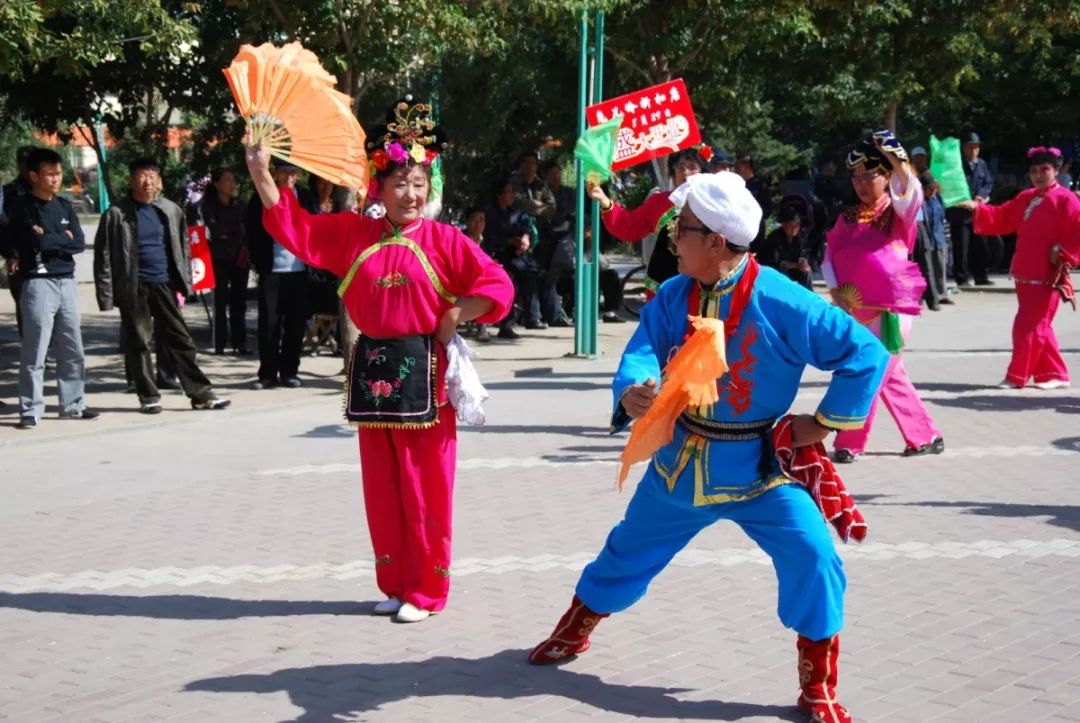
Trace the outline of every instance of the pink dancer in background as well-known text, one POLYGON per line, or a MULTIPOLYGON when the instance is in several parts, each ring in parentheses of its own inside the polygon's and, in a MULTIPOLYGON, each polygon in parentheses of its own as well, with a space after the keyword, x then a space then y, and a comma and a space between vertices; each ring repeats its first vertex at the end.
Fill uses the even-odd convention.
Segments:
MULTIPOLYGON (((922 188, 907 159, 906 152, 890 131, 878 131, 858 144, 846 158, 853 186, 860 203, 844 212, 828 235, 826 253, 822 270, 835 303, 847 310, 886 343, 892 354, 878 396, 894 419, 906 443, 903 457, 943 453, 944 441, 907 374, 900 351, 911 330, 913 316, 920 312, 919 300, 926 286, 916 264, 908 260, 916 239, 916 216, 923 203, 922 188)), ((863 426, 838 432, 835 442, 835 461, 849 463, 865 450, 877 407, 876 400, 863 426)))
POLYGON ((1069 387, 1069 373, 1059 349, 1052 324, 1062 298, 1054 285, 1061 264, 1073 265, 1080 254, 1080 201, 1074 193, 1056 182, 1063 156, 1058 148, 1030 148, 1027 155, 1030 177, 1033 185, 999 207, 968 201, 960 205, 973 212, 974 232, 985 235, 1017 233, 1016 247, 1011 266, 1019 307, 1012 326, 1013 353, 1002 388, 1023 388, 1033 377, 1036 388, 1049 390, 1069 387))
POLYGON ((247 148, 248 167, 264 207, 263 220, 268 233, 305 263, 329 271, 343 280, 338 293, 360 333, 349 369, 347 411, 358 425, 365 508, 374 552, 377 584, 388 599, 375 605, 375 614, 395 615, 398 622, 418 622, 445 607, 450 586, 452 500, 456 460, 456 418, 446 394, 447 345, 461 322, 495 323, 507 315, 514 296, 513 285, 502 268, 457 228, 422 218, 429 192, 431 163, 443 146, 442 133, 429 118, 430 106, 412 103, 408 96, 391 110, 386 128, 369 142, 373 176, 386 209, 385 218, 376 219, 350 212, 311 215, 301 208, 291 190, 279 193, 268 170, 269 155, 259 147, 247 148))

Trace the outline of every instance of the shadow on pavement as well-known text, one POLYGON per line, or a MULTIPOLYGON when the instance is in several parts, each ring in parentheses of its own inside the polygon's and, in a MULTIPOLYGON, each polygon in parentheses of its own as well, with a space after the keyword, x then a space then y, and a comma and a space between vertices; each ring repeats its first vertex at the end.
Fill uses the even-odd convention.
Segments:
MULTIPOLYGON (((1003 395, 999 396, 972 396, 953 399, 927 399, 928 403, 944 406, 970 409, 978 411, 1020 412, 1042 410, 1051 410, 1067 414, 1080 414, 1080 398, 1076 397, 1051 396, 1042 391, 1032 390, 1032 396, 1003 395)), ((920 385, 920 389, 930 389, 925 385, 920 385)))
POLYGON ((58 613, 93 616, 111 616, 185 620, 229 620, 250 617, 275 617, 305 615, 370 615, 375 602, 339 601, 248 600, 196 595, 155 595, 143 596, 69 593, 64 592, 0 593, 0 609, 5 608, 45 613, 58 613))
POLYGON ((357 431, 344 422, 336 424, 321 425, 313 428, 306 432, 292 436, 296 438, 351 438, 357 436, 357 431))
POLYGON ((691 689, 607 683, 595 675, 570 672, 565 668, 536 668, 526 663, 527 650, 506 650, 486 658, 470 659, 442 656, 414 662, 328 665, 285 669, 265 674, 247 674, 199 680, 185 685, 187 691, 267 693, 286 692, 292 703, 305 711, 294 720, 298 723, 338 720, 379 709, 383 705, 420 696, 466 696, 507 700, 539 696, 559 696, 609 712, 644 718, 732 721, 750 717, 771 717, 784 721, 805 721, 795 707, 716 701, 685 701, 674 697, 691 689))
POLYGON ((856 502, 861 505, 874 506, 898 506, 948 508, 955 508, 966 514, 1009 518, 1048 517, 1047 524, 1080 533, 1080 506, 962 501, 938 501, 894 502, 880 501, 890 495, 869 494, 856 496, 856 502))
POLYGON ((555 434, 579 437, 607 439, 611 436, 606 428, 566 425, 499 425, 487 424, 481 427, 458 426, 458 434, 467 433, 494 434, 555 434))

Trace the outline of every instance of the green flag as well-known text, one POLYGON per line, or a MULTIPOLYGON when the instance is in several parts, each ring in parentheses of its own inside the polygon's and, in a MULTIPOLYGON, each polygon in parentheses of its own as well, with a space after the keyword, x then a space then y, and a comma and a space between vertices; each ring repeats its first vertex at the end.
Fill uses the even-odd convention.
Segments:
POLYGON ((590 128, 577 140, 574 151, 574 156, 582 162, 582 173, 587 183, 597 185, 611 179, 611 167, 614 157, 618 132, 622 122, 622 116, 618 116, 607 122, 590 128))
POLYGON ((947 208, 972 199, 963 166, 959 139, 952 137, 939 140, 931 134, 930 143, 931 162, 930 166, 931 172, 939 185, 943 204, 947 208))

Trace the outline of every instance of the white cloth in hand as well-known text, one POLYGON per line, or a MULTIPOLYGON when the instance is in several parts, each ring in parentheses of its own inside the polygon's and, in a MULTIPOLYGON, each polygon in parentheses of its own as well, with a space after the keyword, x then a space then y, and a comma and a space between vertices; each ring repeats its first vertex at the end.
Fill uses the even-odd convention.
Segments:
POLYGON ((446 348, 448 362, 446 376, 448 399, 456 411, 458 420, 473 426, 481 426, 487 421, 481 404, 490 397, 481 383, 472 361, 477 355, 465 342, 460 335, 455 333, 446 348))

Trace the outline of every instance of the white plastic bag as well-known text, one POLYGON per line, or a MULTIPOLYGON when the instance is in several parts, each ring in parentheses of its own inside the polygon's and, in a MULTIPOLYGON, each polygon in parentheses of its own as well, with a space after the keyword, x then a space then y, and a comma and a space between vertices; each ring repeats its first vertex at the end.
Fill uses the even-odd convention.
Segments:
POLYGON ((481 383, 472 361, 477 356, 460 335, 455 334, 446 348, 448 363, 446 377, 448 396, 450 402, 456 411, 458 420, 472 426, 481 426, 487 421, 481 404, 490 397, 481 383))

